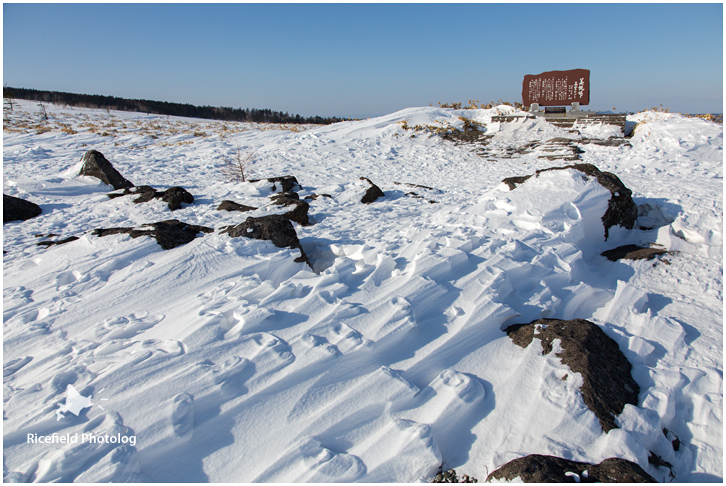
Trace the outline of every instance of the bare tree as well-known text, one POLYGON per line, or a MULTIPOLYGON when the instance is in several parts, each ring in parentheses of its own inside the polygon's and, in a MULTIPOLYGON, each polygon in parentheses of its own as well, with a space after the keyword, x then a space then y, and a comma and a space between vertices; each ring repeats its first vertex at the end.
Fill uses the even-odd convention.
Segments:
POLYGON ((231 157, 226 157, 224 161, 225 163, 221 170, 222 173, 227 180, 234 182, 245 182, 248 177, 252 174, 252 167, 256 154, 253 152, 243 153, 237 143, 235 152, 231 157))

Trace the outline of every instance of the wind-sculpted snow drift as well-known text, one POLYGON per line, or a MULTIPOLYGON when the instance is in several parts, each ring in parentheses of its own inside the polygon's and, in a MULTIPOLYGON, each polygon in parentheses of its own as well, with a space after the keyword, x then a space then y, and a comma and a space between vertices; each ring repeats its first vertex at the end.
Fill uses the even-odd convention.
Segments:
POLYGON ((22 132, 21 125, 35 105, 20 101, 7 120, 4 137, 4 194, 37 202, 43 213, 29 220, 4 223, 4 479, 32 481, 279 482, 408 482, 433 479, 440 467, 481 479, 517 458, 554 456, 558 473, 585 481, 584 470, 599 464, 606 477, 624 477, 637 466, 658 481, 722 480, 722 126, 674 115, 644 113, 629 118, 640 123, 628 145, 580 143, 581 137, 536 120, 496 124, 491 117, 512 109, 472 110, 413 108, 382 117, 294 132, 253 125, 178 119, 138 114, 46 107, 50 118, 77 131, 22 132), (588 409, 586 374, 568 362, 569 341, 545 332, 523 349, 503 332, 510 326, 544 319, 587 320, 627 359, 637 391, 606 416, 588 409), (159 198, 135 205, 133 197, 106 197, 114 188, 78 172, 78 160, 90 147, 102 153, 121 173, 160 192, 184 186, 194 199, 173 210, 159 198), (550 154, 544 159, 519 147, 564 138, 581 147, 578 160, 618 179, 631 195, 637 216, 632 225, 602 221, 614 195, 593 170, 583 172, 550 154), (481 159, 469 147, 403 128, 438 124, 461 128, 463 116, 479 123, 490 154, 509 153, 510 158, 481 159), (218 178, 225 159, 240 150, 255 153, 255 180, 236 184, 218 178), (652 245, 667 251, 668 258, 609 261, 602 253, 619 247, 652 245), (164 249, 149 235, 162 223, 191 231, 180 245, 164 249), (69 385, 93 405, 55 420, 69 385), (283 241, 260 239, 268 229, 262 221, 284 226, 283 241), (307 202, 307 223, 284 216, 301 205, 289 201, 307 202), (102 124, 117 135, 104 137, 87 130, 88 123, 102 124), (381 192, 370 205, 362 201, 374 182, 381 192), (38 246, 36 235, 52 237, 66 244, 38 246), (502 179, 537 173, 511 188, 502 179), (97 227, 119 230, 104 238, 92 234, 97 227), (28 434, 46 439, 29 443, 28 434))

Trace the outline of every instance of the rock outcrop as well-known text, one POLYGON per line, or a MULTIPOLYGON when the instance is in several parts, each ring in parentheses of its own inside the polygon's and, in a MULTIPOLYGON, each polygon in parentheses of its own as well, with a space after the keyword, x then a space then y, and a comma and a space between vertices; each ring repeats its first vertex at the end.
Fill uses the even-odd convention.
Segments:
POLYGON ((270 215, 256 218, 254 217, 249 217, 242 223, 222 229, 221 233, 227 233, 231 237, 245 237, 254 239, 267 240, 271 241, 276 246, 282 248, 291 248, 300 250, 301 256, 295 259, 296 262, 301 262, 310 263, 299 241, 295 230, 289 219, 281 215, 270 215))
POLYGON ((135 186, 131 182, 124 178, 111 164, 102 153, 95 150, 89 150, 83 155, 82 160, 83 164, 78 175, 91 176, 100 179, 101 181, 114 187, 114 189, 121 189, 135 186))
POLYGON ((511 461, 492 472, 487 478, 487 482, 494 480, 504 480, 511 481, 517 478, 526 483, 558 483, 575 482, 592 483, 596 482, 607 483, 651 483, 658 482, 637 464, 620 458, 609 458, 598 464, 593 464, 573 461, 553 456, 533 454, 511 461))
POLYGON ((118 234, 128 234, 133 238, 144 236, 149 236, 155 238, 159 244, 165 251, 185 244, 190 242, 196 238, 198 233, 212 233, 214 229, 196 225, 192 225, 175 220, 167 220, 143 225, 139 228, 119 228, 97 229, 93 231, 93 235, 101 237, 118 234))
POLYGON ((585 405, 594 412, 605 432, 617 427, 614 418, 622 412, 625 404, 637 405, 640 388, 631 375, 632 366, 614 341, 604 333, 600 327, 588 321, 581 319, 570 320, 540 319, 528 324, 521 324, 510 326, 504 330, 516 345, 526 348, 535 337, 540 339, 544 355, 552 352, 554 340, 559 340, 562 351, 556 355, 566 365, 573 371, 581 374, 583 381, 581 391, 585 405))
MULTIPOLYGON (((609 230, 612 226, 619 225, 628 229, 633 229, 638 213, 637 207, 632 198, 632 191, 625 186, 615 174, 608 172, 602 172, 595 166, 591 164, 575 164, 566 166, 537 170, 533 176, 537 177, 543 172, 557 170, 574 169, 594 178, 606 189, 610 191, 612 195, 608 204, 608 208, 602 217, 602 221, 605 229, 605 240, 609 235, 609 230)), ((506 178, 502 181, 512 190, 532 177, 531 175, 506 178)))
POLYGON ((22 221, 30 219, 39 215, 42 213, 42 209, 36 204, 26 200, 4 194, 3 195, 3 221, 4 223, 21 220, 22 221))

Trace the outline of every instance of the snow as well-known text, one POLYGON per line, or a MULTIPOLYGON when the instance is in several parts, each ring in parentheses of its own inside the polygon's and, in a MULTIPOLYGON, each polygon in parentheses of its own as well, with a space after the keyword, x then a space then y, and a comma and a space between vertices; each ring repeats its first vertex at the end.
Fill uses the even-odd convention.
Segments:
MULTIPOLYGON (((383 117, 308 128, 222 122, 47 105, 49 131, 38 130, 38 103, 19 101, 3 127, 3 193, 37 202, 44 212, 32 220, 3 224, 4 478, 39 481, 270 482, 412 482, 430 480, 441 465, 480 479, 509 460, 536 452, 594 464, 613 456, 635 461, 657 480, 670 480, 669 470, 648 464, 651 450, 672 465, 677 482, 722 481, 723 473, 723 275, 723 126, 674 114, 646 112, 627 117, 636 126, 629 146, 582 145, 582 161, 616 174, 633 192, 642 229, 611 228, 607 242, 600 220, 611 195, 592 179, 573 169, 545 172, 510 190, 501 180, 571 163, 524 153, 492 161, 432 134, 403 129, 403 124, 462 127, 464 116, 485 125, 491 147, 517 146, 532 141, 582 137, 538 120, 492 123, 493 115, 516 113, 507 105, 488 110, 410 108, 383 117), (522 350, 501 329, 543 317, 587 319, 603 327, 633 365, 633 377, 641 388, 638 406, 628 405, 617 420, 620 427, 605 434, 578 392, 582 378, 534 344, 522 350), (230 237, 218 231, 249 217, 284 212, 269 202, 270 183, 227 183, 219 171, 238 148, 254 155, 254 178, 295 175, 303 188, 299 195, 330 194, 310 202, 311 226, 294 226, 312 266, 294 262, 300 251, 278 248, 266 241, 230 237), (180 184, 196 199, 173 213, 159 200, 134 205, 132 196, 108 199, 110 188, 95 179, 77 176, 79 159, 89 149, 99 150, 130 181, 162 190, 180 184), (94 228, 133 227, 170 218, 216 230, 166 252, 151 237, 91 236, 94 228), (674 253, 660 260, 609 262, 601 251, 630 244, 658 244, 674 253), (28 443, 27 434, 134 435, 136 444, 28 443), (55 421, 70 386, 94 405, 55 421), (368 185, 362 175, 381 187, 387 196, 369 205, 358 202, 368 185), (260 209, 247 213, 214 210, 225 198, 260 209), (79 240, 45 249, 37 241, 79 236, 79 240)), ((600 139, 619 134, 610 126, 589 126, 583 136, 600 139)))

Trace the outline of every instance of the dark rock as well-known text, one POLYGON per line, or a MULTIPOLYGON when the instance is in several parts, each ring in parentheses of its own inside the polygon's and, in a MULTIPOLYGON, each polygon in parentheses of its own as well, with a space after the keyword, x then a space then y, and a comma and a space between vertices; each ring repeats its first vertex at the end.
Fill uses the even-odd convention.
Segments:
POLYGON ((288 219, 304 226, 308 226, 311 225, 308 214, 309 208, 309 204, 303 201, 287 200, 288 201, 282 204, 286 207, 292 207, 292 210, 282 214, 282 215, 288 219))
MULTIPOLYGON (((637 215, 637 207, 632 198, 632 191, 625 186, 616 175, 608 172, 602 172, 592 164, 575 164, 566 166, 537 170, 534 175, 538 177, 539 173, 556 170, 574 169, 596 178, 601 185, 610 191, 612 195, 605 213, 601 218, 605 229, 605 240, 609 235, 609 228, 615 225, 619 225, 628 229, 633 229, 637 215)), ((502 181, 509 186, 510 190, 514 190, 517 186, 532 177, 532 175, 507 178, 502 181)))
POLYGON ((612 458, 606 459, 599 464, 593 464, 573 461, 553 456, 533 454, 513 460, 494 471, 487 478, 487 482, 494 480, 513 480, 518 477, 525 483, 554 483, 577 482, 574 478, 565 473, 575 473, 579 475, 580 482, 600 482, 605 483, 622 482, 631 483, 656 482, 654 478, 644 471, 638 464, 619 458, 612 458), (587 470, 586 476, 582 475, 587 470))
POLYGON ((125 188, 120 192, 112 192, 107 194, 107 198, 113 199, 124 196, 129 195, 140 195, 133 202, 137 203, 148 202, 156 196, 157 192, 153 187, 145 185, 129 188, 125 188))
POLYGON ((507 184, 510 190, 515 190, 516 186, 523 183, 533 176, 530 175, 526 175, 528 176, 516 176, 508 178, 503 179, 503 183, 507 184))
MULTIPOLYGON (((279 176, 281 177, 276 177, 264 179, 265 180, 273 184, 271 190, 275 192, 284 192, 297 191, 303 188, 302 187, 294 176, 279 176)), ((251 179, 249 182, 258 182, 263 179, 251 179)))
MULTIPOLYGON (((161 197, 161 192, 156 191, 153 187, 146 185, 133 189, 130 193, 135 194, 139 196, 132 201, 137 204, 147 202, 157 197, 161 197)), ((127 188, 124 192, 128 191, 127 188)))
POLYGON ((41 208, 36 204, 26 200, 3 194, 3 222, 5 223, 10 221, 23 220, 28 220, 41 214, 42 212, 41 208))
POLYGON ((111 164, 101 153, 95 150, 88 150, 82 158, 83 165, 79 173, 81 175, 96 177, 106 184, 112 185, 116 189, 128 188, 134 186, 131 182, 125 179, 111 164))
POLYGON ((639 386, 631 376, 631 365, 613 340, 604 333, 600 327, 586 320, 578 319, 568 321, 555 319, 540 319, 528 324, 519 324, 508 327, 504 330, 516 345, 526 348, 536 336, 541 342, 543 354, 549 354, 553 348, 553 340, 559 340, 562 351, 555 355, 574 372, 580 373, 583 379, 581 390, 584 402, 588 408, 594 412, 605 432, 617 427, 614 420, 615 416, 621 413, 626 404, 638 405, 639 386), (535 335, 536 325, 539 329, 535 335))
POLYGON ((282 176, 278 177, 268 178, 267 181, 274 184, 272 188, 273 191, 285 192, 296 191, 302 189, 302 187, 294 176, 282 176))
POLYGON ((283 192, 277 193, 271 196, 270 197, 271 200, 276 203, 283 200, 290 199, 298 200, 300 199, 298 194, 294 192, 289 191, 287 192, 283 192))
POLYGON ((269 240, 276 246, 282 248, 291 248, 300 250, 301 256, 295 259, 296 262, 304 262, 310 264, 308 259, 298 239, 297 235, 293 226, 289 219, 281 215, 270 215, 261 217, 248 217, 244 222, 237 225, 224 228, 220 233, 226 233, 233 237, 245 237, 254 239, 269 240))
POLYGON ((370 185, 366 192, 361 200, 362 203, 369 204, 375 201, 381 197, 385 197, 385 195, 381 189, 367 178, 363 177, 360 177, 360 181, 361 180, 367 181, 370 185))
POLYGON ((665 428, 664 427, 663 432, 663 433, 668 440, 671 441, 672 446, 674 451, 677 452, 679 451, 681 442, 679 438, 672 432, 665 428))
MULTIPOLYGON (((414 192, 409 192, 404 194, 407 196, 408 196, 419 199, 425 199, 424 197, 414 192)), ((428 200, 428 202, 432 204, 437 203, 437 201, 433 200, 428 200)))
POLYGON ((465 475, 459 477, 454 469, 450 469, 446 471, 443 470, 443 467, 439 467, 437 474, 431 483, 477 483, 478 481, 476 478, 465 475))
POLYGON ((76 236, 72 236, 64 239, 59 240, 55 241, 42 241, 37 243, 37 246, 45 246, 47 247, 56 245, 60 245, 73 241, 80 239, 76 236))
POLYGON ((135 203, 144 203, 150 201, 155 198, 162 199, 167 205, 171 211, 181 208, 181 203, 191 204, 194 200, 193 196, 183 188, 179 186, 175 186, 163 191, 158 191, 150 186, 145 185, 131 188, 124 188, 122 193, 113 193, 106 195, 112 199, 128 195, 135 195, 139 196, 132 201, 135 203))
POLYGON ((274 205, 277 205, 287 207, 291 207, 292 209, 282 215, 288 219, 304 226, 309 226, 310 224, 308 215, 309 205, 307 202, 299 200, 299 196, 295 193, 291 192, 285 192, 271 196, 274 205))
POLYGON ((614 249, 602 252, 601 255, 606 257, 611 261, 616 261, 620 259, 637 260, 645 259, 647 260, 651 260, 660 255, 673 253, 664 249, 651 247, 643 247, 631 244, 618 247, 614 249))
POLYGON ((240 204, 234 202, 229 200, 224 200, 217 208, 218 211, 224 210, 227 211, 236 211, 243 212, 252 211, 258 209, 253 207, 240 204))
POLYGON ((672 474, 673 465, 670 463, 664 460, 658 455, 649 450, 649 454, 648 461, 649 463, 657 468, 660 467, 666 467, 672 474))
POLYGON ((332 196, 328 194, 316 194, 314 193, 310 195, 305 197, 304 199, 309 200, 316 200, 320 197, 331 198, 332 200, 332 196))
POLYGON ((166 190, 161 193, 161 199, 166 202, 170 210, 173 211, 180 208, 182 203, 191 204, 194 200, 193 196, 183 188, 178 186, 174 186, 166 190))
POLYGON ((397 182, 396 181, 392 182, 397 185, 403 185, 415 188, 418 188, 427 190, 439 193, 443 193, 443 191, 438 189, 433 188, 431 187, 418 184, 397 182))
POLYGON ((166 250, 174 248, 190 242, 196 238, 197 234, 201 232, 208 233, 212 233, 214 229, 201 226, 188 224, 175 220, 166 220, 161 222, 146 224, 139 228, 119 228, 97 229, 91 234, 101 237, 118 234, 129 234, 133 239, 142 236, 149 236, 155 238, 162 248, 166 250))

